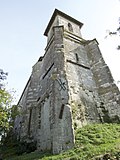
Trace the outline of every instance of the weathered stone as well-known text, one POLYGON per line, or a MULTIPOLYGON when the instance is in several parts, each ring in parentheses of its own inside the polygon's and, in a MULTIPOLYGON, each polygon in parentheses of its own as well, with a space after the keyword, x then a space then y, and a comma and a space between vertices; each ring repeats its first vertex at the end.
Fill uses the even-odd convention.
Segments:
POLYGON ((105 62, 99 49, 98 44, 96 40, 86 41, 81 37, 80 28, 82 27, 82 23, 67 15, 56 9, 45 31, 45 34, 48 38, 44 56, 39 58, 38 62, 33 66, 33 70, 29 80, 18 103, 19 107, 20 105, 21 115, 16 117, 14 129, 16 133, 18 138, 22 140, 30 141, 37 141, 37 150, 51 150, 55 154, 68 149, 72 148, 75 142, 74 135, 74 130, 79 127, 86 125, 87 123, 114 122, 120 122, 120 93, 117 87, 114 83, 114 81, 109 69, 105 62))

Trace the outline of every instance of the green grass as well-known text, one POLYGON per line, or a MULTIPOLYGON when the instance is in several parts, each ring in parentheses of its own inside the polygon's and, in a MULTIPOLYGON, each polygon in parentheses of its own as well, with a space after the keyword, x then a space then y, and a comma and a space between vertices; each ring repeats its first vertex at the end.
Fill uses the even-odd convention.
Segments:
POLYGON ((64 152, 58 155, 52 155, 49 153, 42 153, 36 152, 28 154, 24 154, 24 155, 7 158, 5 159, 8 160, 90 160, 94 159, 99 155, 103 155, 107 153, 108 153, 112 156, 111 160, 115 159, 116 156, 120 158, 120 125, 118 124, 91 124, 93 125, 88 125, 80 129, 76 130, 76 142, 75 147, 71 150, 64 152))

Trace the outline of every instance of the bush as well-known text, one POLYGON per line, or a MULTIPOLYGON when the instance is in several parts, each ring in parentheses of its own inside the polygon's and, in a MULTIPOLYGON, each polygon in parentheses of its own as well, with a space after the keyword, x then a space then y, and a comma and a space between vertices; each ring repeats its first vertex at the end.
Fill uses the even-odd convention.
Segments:
POLYGON ((36 146, 36 142, 28 142, 30 143, 24 142, 19 142, 18 146, 17 147, 16 154, 18 155, 22 155, 24 153, 29 153, 35 151, 37 149, 36 146))

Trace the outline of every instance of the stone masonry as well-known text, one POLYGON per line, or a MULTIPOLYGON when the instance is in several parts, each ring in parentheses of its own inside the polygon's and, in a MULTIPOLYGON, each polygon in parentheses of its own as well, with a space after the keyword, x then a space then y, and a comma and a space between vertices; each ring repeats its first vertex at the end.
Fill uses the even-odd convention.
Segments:
POLYGON ((114 81, 110 71, 103 58, 99 48, 98 43, 96 39, 90 40, 84 40, 81 35, 81 28, 83 24, 75 19, 56 9, 55 10, 45 31, 44 35, 47 36, 47 45, 45 49, 45 53, 43 57, 40 57, 37 63, 33 67, 32 73, 29 79, 18 103, 21 113, 20 115, 16 117, 14 129, 17 136, 20 140, 29 141, 37 141, 37 149, 41 151, 50 150, 55 154, 73 147, 75 142, 74 131, 76 128, 81 127, 89 123, 94 123, 113 122, 120 123, 120 93, 117 87, 114 83, 114 81))

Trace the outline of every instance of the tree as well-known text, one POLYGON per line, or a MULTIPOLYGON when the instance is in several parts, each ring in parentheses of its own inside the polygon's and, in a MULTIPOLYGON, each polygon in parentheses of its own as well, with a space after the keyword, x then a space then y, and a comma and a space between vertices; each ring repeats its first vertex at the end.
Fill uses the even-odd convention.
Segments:
POLYGON ((5 73, 1 68, 0 71, 0 90, 3 85, 1 81, 5 80, 7 75, 9 74, 7 73, 5 73))
MULTIPOLYGON (((119 16, 118 22, 118 26, 116 30, 114 31, 106 30, 108 31, 108 35, 104 38, 107 38, 109 36, 114 36, 115 35, 120 36, 120 18, 119 16)), ((118 44, 117 49, 120 50, 120 44, 118 44)))
POLYGON ((11 128, 13 128, 14 124, 15 117, 19 114, 19 110, 17 105, 12 105, 13 97, 12 92, 8 92, 6 89, 5 84, 4 86, 3 82, 7 77, 8 73, 5 73, 1 68, 0 70, 0 136, 2 135, 6 136, 6 135, 11 128))
MULTIPOLYGON (((18 141, 16 141, 16 136, 14 134, 12 129, 14 125, 15 116, 19 114, 18 109, 19 108, 15 105, 12 105, 13 95, 12 97, 12 92, 8 92, 5 85, 4 86, 4 81, 7 77, 8 74, 4 72, 0 68, 0 159, 5 156, 7 157, 7 155, 9 151, 9 149, 14 148, 17 150, 18 141)), ((11 155, 11 150, 10 153, 11 155)))
POLYGON ((12 97, 10 93, 6 90, 4 84, 3 86, 3 81, 6 79, 7 73, 3 72, 4 71, 0 69, 0 135, 4 135, 2 134, 6 135, 5 134, 9 129, 9 123, 11 111, 11 107, 12 97))

